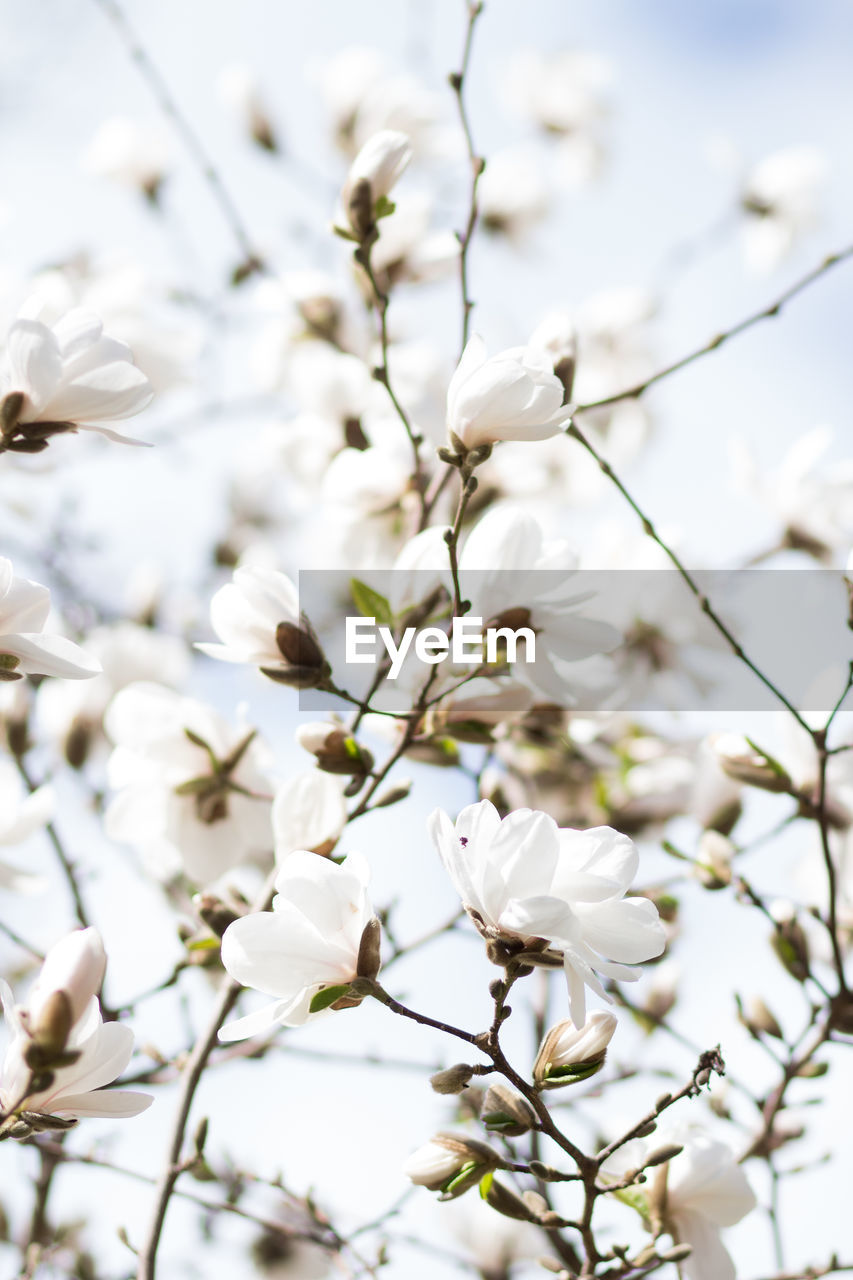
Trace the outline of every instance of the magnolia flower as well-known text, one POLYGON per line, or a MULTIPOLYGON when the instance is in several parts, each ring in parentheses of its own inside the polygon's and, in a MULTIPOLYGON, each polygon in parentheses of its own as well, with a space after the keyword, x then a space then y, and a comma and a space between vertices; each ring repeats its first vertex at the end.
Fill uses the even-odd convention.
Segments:
POLYGON ((585 1079, 594 1074, 604 1065, 607 1048, 618 1025, 615 1016, 605 1011, 593 1011, 580 1029, 571 1021, 565 1020, 550 1029, 542 1041, 533 1070, 533 1078, 539 1089, 550 1089, 585 1079))
POLYGON ((760 463, 741 440, 733 440, 729 446, 734 482, 737 491, 764 507, 780 527, 778 549, 802 550, 821 563, 830 564, 837 549, 848 547, 853 533, 853 462, 849 459, 828 460, 826 455, 833 442, 833 431, 821 425, 800 435, 772 469, 760 463))
POLYGON ((99 934, 93 928, 73 932, 51 948, 24 1007, 15 1007, 11 990, 5 982, 0 983, 0 994, 11 1039, 0 1072, 0 1111, 12 1111, 16 1119, 13 1136, 27 1136, 35 1130, 67 1127, 61 1122, 84 1116, 134 1116, 147 1108, 154 1099, 140 1093, 103 1090, 126 1067, 133 1049, 133 1033, 129 1028, 114 1022, 103 1025, 97 999, 107 960, 99 934), (38 1075, 44 1076, 43 1088, 31 1089, 38 1075))
MULTIPOLYGON (((511 663, 512 678, 544 694, 551 701, 564 706, 574 701, 573 686, 601 684, 608 676, 607 663, 598 656, 617 647, 621 633, 609 623, 585 616, 580 610, 595 592, 572 589, 578 558, 564 540, 547 541, 536 518, 505 505, 489 510, 468 534, 458 554, 459 579, 465 596, 471 601, 470 617, 482 618, 487 626, 531 630, 535 640, 532 656, 522 637, 511 663), (591 659, 595 660, 579 671, 572 671, 569 665, 591 659)), ((453 588, 444 529, 435 525, 409 541, 395 562, 390 598, 396 612, 423 600, 439 582, 451 593, 453 588)))
POLYGON ((169 165, 170 151, 166 136, 158 129, 123 116, 115 116, 103 122, 88 147, 84 157, 84 166, 87 171, 98 176, 109 178, 142 192, 152 203, 156 202, 169 165))
POLYGON ((296 587, 284 573, 256 565, 235 569, 233 582, 222 587, 211 600, 211 619, 213 627, 224 643, 220 644, 200 643, 195 646, 209 656, 225 661, 257 664, 263 673, 272 679, 290 684, 318 683, 325 668, 325 659, 306 620, 300 615, 296 587))
POLYGON ((252 730, 232 727, 210 707, 157 685, 138 681, 118 692, 105 715, 104 728, 115 747, 108 765, 109 783, 117 792, 108 807, 104 820, 109 837, 136 846, 156 876, 169 880, 182 869, 195 884, 207 884, 241 862, 268 857, 272 842, 266 754, 252 730))
POLYGON ((612 80, 612 69, 606 60, 597 55, 579 51, 563 50, 553 53, 526 51, 517 57, 510 69, 508 91, 519 112, 530 119, 551 137, 558 140, 554 168, 558 175, 574 185, 589 181, 600 169, 603 153, 602 127, 607 115, 607 91, 612 80))
POLYGON ((11 327, 0 367, 0 382, 3 392, 3 436, 8 448, 39 452, 51 434, 81 429, 94 432, 121 443, 139 443, 110 428, 93 424, 129 418, 145 409, 154 395, 147 379, 135 365, 130 347, 104 334, 102 322, 93 314, 78 308, 70 311, 50 326, 39 319, 43 303, 32 298, 11 327))
POLYGON ((800 235, 815 223, 817 210, 817 193, 826 171, 825 157, 818 149, 810 146, 796 146, 774 152, 759 163, 748 177, 741 199, 741 207, 746 216, 742 231, 743 248, 747 266, 754 271, 771 271, 788 255, 800 235))
POLYGON ((608 999, 596 973, 615 980, 637 980, 639 974, 626 967, 662 954, 666 938, 654 904, 646 898, 624 897, 638 869, 638 853, 630 839, 606 826, 583 831, 560 829, 547 813, 518 809, 502 821, 495 807, 486 800, 463 809, 454 825, 446 813, 436 809, 429 821, 430 835, 470 917, 490 944, 496 962, 502 964, 523 954, 525 963, 563 964, 568 984, 571 1016, 576 1028, 585 1026, 585 986, 608 999))
POLYGON ((32 581, 14 576, 12 562, 0 557, 0 680, 17 680, 25 674, 39 674, 75 679, 89 678, 101 672, 100 664, 71 641, 63 637, 42 634, 50 609, 50 595, 47 588, 32 581))
POLYGON ((403 1167, 404 1174, 415 1184, 442 1191, 447 1198, 455 1198, 474 1185, 487 1173, 500 1165, 500 1157, 486 1144, 466 1136, 449 1133, 439 1133, 409 1156, 403 1167))
POLYGON ((352 162, 341 193, 340 208, 336 221, 337 225, 349 228, 357 240, 363 240, 375 230, 378 207, 388 195, 410 162, 412 155, 411 143, 406 135, 398 131, 385 129, 375 134, 366 142, 352 162))
POLYGON ((43 1021, 50 1018, 50 1011, 58 993, 67 1007, 70 1029, 80 1020, 92 999, 100 990, 106 967, 106 954, 98 931, 91 927, 71 932, 47 953, 37 980, 30 992, 23 1019, 30 1033, 37 1038, 43 1021))
POLYGON ((565 427, 571 414, 563 404, 564 386, 554 374, 551 361, 539 350, 519 347, 508 349, 488 359, 483 338, 475 334, 470 339, 448 386, 447 401, 447 427, 451 445, 462 452, 504 440, 540 440, 555 435, 565 427))
POLYGON ((94 744, 101 740, 103 716, 110 701, 120 689, 135 681, 150 680, 173 687, 179 686, 186 677, 189 665, 186 645, 176 637, 127 620, 98 628, 87 635, 87 647, 101 663, 103 673, 87 683, 46 682, 39 688, 37 699, 37 717, 40 727, 59 743, 68 763, 78 768, 84 764, 94 744))
POLYGON ((221 1028, 219 1040, 234 1041, 267 1032, 276 1026, 299 1026, 326 1007, 341 1007, 354 1002, 345 996, 345 988, 358 976, 374 977, 378 968, 378 930, 367 893, 369 866, 361 854, 351 853, 340 865, 302 849, 289 853, 276 879, 272 910, 245 915, 229 926, 222 939, 222 962, 228 973, 243 985, 274 997, 274 1002, 221 1028), (330 1004, 312 1012, 312 1001, 329 987, 338 994, 330 1004), (369 952, 372 972, 364 972, 364 960, 369 952))
POLYGON ((331 853, 347 821, 347 808, 343 793, 346 779, 335 777, 318 769, 313 769, 293 775, 276 792, 272 810, 272 822, 276 861, 281 862, 295 850, 309 850, 323 854, 331 853))
POLYGON ((275 152, 279 149, 277 139, 254 74, 248 66, 241 64, 233 64, 220 71, 217 86, 221 99, 233 110, 254 143, 268 151, 275 152))
POLYGON ((646 1195, 648 1218, 653 1229, 667 1231, 676 1242, 690 1244, 692 1252, 679 1266, 687 1280, 737 1280, 734 1265, 720 1238, 720 1229, 736 1224, 756 1206, 756 1198, 732 1150, 696 1126, 684 1126, 665 1133, 658 1131, 651 1138, 632 1140, 602 1165, 602 1173, 618 1178, 629 1170, 638 1168, 652 1151, 670 1143, 683 1146, 683 1150, 658 1170, 646 1195))
POLYGON ((491 156, 478 184, 478 206, 482 225, 488 231, 515 239, 520 237, 545 217, 548 210, 547 192, 538 166, 527 148, 501 150, 491 156))

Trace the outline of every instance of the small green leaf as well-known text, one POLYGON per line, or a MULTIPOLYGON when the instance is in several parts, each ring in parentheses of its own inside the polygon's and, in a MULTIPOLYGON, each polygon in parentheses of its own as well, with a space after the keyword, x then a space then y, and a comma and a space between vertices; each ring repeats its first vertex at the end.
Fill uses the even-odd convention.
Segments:
POLYGON ((442 1192, 446 1194, 451 1192, 456 1189, 467 1180, 472 1170, 476 1168, 476 1161, 468 1161, 460 1168, 457 1173, 450 1177, 442 1186, 442 1192))
POLYGON ((188 951, 194 952, 205 951, 212 951, 220 948, 220 938, 213 936, 196 939, 189 941, 186 945, 188 951))
POLYGON ((376 202, 374 210, 374 218, 378 220, 394 213, 396 209, 396 204, 383 194, 376 202))
POLYGON ((626 1188, 613 1193, 616 1198, 636 1211, 647 1225, 649 1222, 649 1214, 648 1203, 645 1194, 639 1190, 632 1188, 626 1188))
POLYGON ((323 988, 314 995, 309 1006, 309 1012, 314 1013, 328 1008, 338 1000, 349 992, 349 984, 342 984, 323 988))
POLYGON ((486 1200, 491 1189, 494 1178, 494 1172, 490 1169, 479 1182, 479 1191, 482 1199, 486 1200))
POLYGON ((365 583, 353 577, 350 581, 350 591, 356 607, 361 615, 365 617, 374 617, 379 625, 393 626, 393 614, 388 600, 365 583))

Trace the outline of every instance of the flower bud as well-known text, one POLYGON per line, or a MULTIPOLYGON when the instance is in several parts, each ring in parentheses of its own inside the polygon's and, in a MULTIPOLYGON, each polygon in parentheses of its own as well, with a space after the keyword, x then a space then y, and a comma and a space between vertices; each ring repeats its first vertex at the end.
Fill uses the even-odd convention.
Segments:
POLYGON ((374 980, 378 974, 381 966, 380 950, 381 944, 381 924, 377 917, 373 916, 367 923, 363 930, 360 942, 356 966, 356 973, 358 977, 374 980))
POLYGON ((750 998, 744 1008, 738 998, 738 1012, 740 1020, 754 1036, 765 1034, 784 1041, 784 1034, 778 1021, 767 1005, 761 998, 756 996, 750 998))
POLYGON ((534 1066, 533 1077, 538 1089, 551 1089, 586 1079, 600 1070, 604 1063, 608 1046, 617 1026, 617 1020, 610 1012, 596 1011, 589 1015, 584 1026, 578 1028, 569 1020, 562 1021, 548 1031, 542 1043, 534 1066))
POLYGON ((776 930, 771 939, 771 944, 781 962, 791 976, 801 983, 806 981, 810 973, 810 955, 808 942, 805 932, 797 920, 794 905, 784 900, 778 900, 770 905, 770 912, 776 922, 776 930))
POLYGON ((731 883, 732 876, 731 863, 734 852, 734 845, 726 836, 715 830, 705 830, 699 840, 698 855, 694 873, 706 889, 715 890, 726 887, 731 883))
POLYGON ((440 1071, 430 1076, 430 1085, 436 1093, 444 1095, 453 1095, 461 1093, 467 1086, 473 1076, 473 1069, 469 1064, 460 1063, 440 1071))
MULTIPOLYGON (((96 929, 88 928, 71 932, 48 952, 39 975, 30 993, 26 1008, 28 1027, 31 1035, 41 1043, 45 1036, 53 1048, 61 1023, 68 1023, 65 1038, 83 1015, 93 996, 97 995, 104 977, 106 957, 102 941, 96 929), (66 1001, 67 1007, 60 1017, 58 1010, 66 1001), (58 1002, 54 997, 60 992, 64 1000, 58 1002)), ((65 1040, 55 1046, 58 1052, 64 1045, 65 1040)))
POLYGON ((441 1191, 444 1199, 456 1198, 478 1182, 487 1173, 501 1165, 501 1159, 489 1146, 476 1140, 448 1133, 439 1133, 410 1156, 403 1166, 403 1172, 414 1184, 425 1186, 430 1190, 441 1191))
POLYGON ((314 722, 297 731, 297 739, 304 748, 315 755, 318 767, 328 773, 344 775, 364 775, 372 769, 374 763, 372 754, 364 748, 344 729, 337 725, 314 722))
POLYGON ((721 768, 732 779, 757 788, 773 792, 791 793, 793 786, 791 778, 778 762, 755 746, 745 736, 735 733, 712 734, 709 741, 716 754, 721 768))
POLYGON ((481 1108, 480 1117, 487 1129, 509 1136, 519 1136, 534 1127, 536 1123, 536 1115, 525 1099, 515 1091, 501 1083, 490 1085, 487 1091, 481 1108))
POLYGON ((392 130, 382 130, 374 135, 366 142, 353 161, 343 188, 337 222, 345 232, 361 242, 369 238, 376 229, 377 206, 385 199, 410 162, 412 155, 411 143, 405 134, 392 130))

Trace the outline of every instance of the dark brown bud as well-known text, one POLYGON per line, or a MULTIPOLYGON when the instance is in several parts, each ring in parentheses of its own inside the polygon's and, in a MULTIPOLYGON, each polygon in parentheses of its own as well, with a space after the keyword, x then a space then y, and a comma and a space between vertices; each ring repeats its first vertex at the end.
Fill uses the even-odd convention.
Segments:
POLYGON ((366 925, 361 936, 356 969, 357 976, 371 980, 375 979, 381 967, 381 925, 379 919, 374 916, 366 925))

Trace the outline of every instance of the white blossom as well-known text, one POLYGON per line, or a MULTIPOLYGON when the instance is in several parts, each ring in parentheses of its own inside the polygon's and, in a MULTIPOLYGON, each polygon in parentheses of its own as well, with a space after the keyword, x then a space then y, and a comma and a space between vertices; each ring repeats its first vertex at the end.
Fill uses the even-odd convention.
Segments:
POLYGON ((0 992, 10 1039, 0 1072, 0 1110, 24 1111, 23 1120, 35 1129, 41 1127, 38 1117, 131 1117, 146 1109, 154 1099, 145 1094, 103 1089, 123 1071, 131 1056, 134 1038, 131 1029, 114 1021, 103 1025, 97 997, 107 962, 100 936, 94 928, 73 931, 49 951, 25 1006, 16 1008, 11 990, 5 982, 0 982, 0 992), (33 1070, 26 1061, 32 1043, 46 1046, 47 1053, 73 1055, 75 1060, 65 1065, 49 1065, 49 1084, 30 1092, 33 1070), (57 1015, 57 995, 60 999, 62 1014, 57 1015))
POLYGON ((39 423, 92 431, 122 443, 139 443, 114 430, 97 424, 129 418, 144 410, 154 395, 146 376, 135 366, 130 347, 104 333, 101 320, 90 312, 75 308, 50 325, 42 322, 43 301, 34 297, 25 306, 10 329, 0 368, 0 378, 6 407, 13 405, 13 397, 20 395, 23 402, 11 412, 19 428, 39 423))
POLYGON ((538 349, 519 347, 508 349, 488 359, 483 338, 475 334, 470 339, 448 386, 447 401, 447 427, 451 445, 467 450, 504 440, 541 440, 556 434, 564 428, 570 417, 569 410, 563 405, 564 387, 553 371, 552 363, 538 349))
POLYGON ((813 226, 817 219, 817 195, 826 171, 826 158, 816 147, 796 146, 783 149, 766 156, 747 177, 741 200, 745 218, 742 229, 742 244, 747 267, 758 272, 766 272, 775 268, 791 251, 799 237, 813 226))
POLYGON ((50 610, 50 593, 46 587, 15 575, 11 561, 0 557, 0 676, 7 680, 15 679, 24 674, 39 674, 75 679, 89 678, 101 672, 100 664, 77 645, 64 637, 43 634, 50 610))
POLYGON ((230 1042, 267 1032, 276 1026, 299 1026, 318 1014, 311 1014, 310 1003, 324 988, 348 985, 356 976, 362 936, 373 916, 367 890, 369 867, 362 855, 353 852, 339 865, 306 850, 295 850, 286 857, 275 883, 277 892, 270 911, 249 914, 231 924, 222 938, 222 961, 228 973, 243 985, 275 998, 273 1003, 222 1027, 218 1038, 230 1042))
POLYGON ((539 1088, 555 1088, 585 1078, 597 1072, 604 1064, 607 1048, 618 1025, 615 1016, 605 1011, 596 1010, 589 1014, 584 1025, 578 1029, 571 1020, 565 1020, 550 1029, 542 1041, 533 1070, 533 1078, 539 1088))
POLYGON ((361 239, 373 225, 376 208, 380 201, 387 197, 407 167, 412 157, 411 142, 405 134, 394 130, 381 130, 367 141, 352 162, 341 193, 340 210, 336 218, 336 225, 343 228, 347 227, 361 239))
POLYGON ((480 219, 485 229, 493 233, 506 235, 511 239, 518 239, 544 218, 548 211, 547 191, 538 165, 527 148, 500 150, 490 156, 478 184, 478 206, 480 219))
POLYGON ((115 746, 108 765, 108 780, 115 794, 106 811, 105 826, 109 836, 137 847, 153 874, 168 880, 182 869, 195 884, 207 884, 243 861, 269 857, 272 845, 267 755, 251 729, 231 726, 211 707, 156 684, 140 682, 126 686, 112 701, 105 718, 105 731, 115 746))
POLYGON ((343 793, 347 779, 333 776, 318 769, 312 769, 295 774, 284 782, 276 792, 272 810, 272 822, 276 860, 282 862, 293 850, 309 850, 325 854, 331 852, 347 821, 347 808, 343 793))
POLYGON ((542 950, 544 943, 562 958, 568 985, 572 1020, 579 1029, 585 1022, 585 986, 608 999, 597 974, 624 982, 641 976, 627 967, 662 954, 666 938, 655 905, 646 898, 624 898, 640 863, 633 841, 606 826, 583 831, 560 829, 547 813, 518 809, 502 821, 492 803, 485 801, 463 808, 454 825, 443 810, 436 810, 429 820, 429 830, 444 865, 465 907, 483 936, 527 955, 530 948, 542 950))
POLYGON ((734 1265, 720 1238, 720 1229, 736 1224, 756 1206, 756 1197, 732 1150, 697 1126, 689 1125, 658 1131, 650 1138, 632 1140, 602 1166, 603 1174, 616 1177, 640 1165, 653 1150, 671 1143, 683 1146, 683 1150, 655 1173, 647 1199, 653 1226, 661 1225, 677 1242, 691 1245, 691 1254, 680 1265, 686 1280, 737 1280, 734 1265))
POLYGON ((84 156, 84 168, 94 175, 109 178, 139 191, 152 201, 156 199, 170 164, 170 149, 165 133, 157 127, 145 124, 125 116, 114 116, 104 121, 89 144, 84 156))
POLYGON ((211 622, 223 644, 200 643, 195 646, 209 656, 225 661, 258 665, 265 674, 285 678, 304 669, 319 670, 323 663, 322 654, 304 618, 300 615, 296 588, 290 578, 280 572, 258 565, 248 565, 234 570, 233 582, 222 587, 211 600, 211 622))

